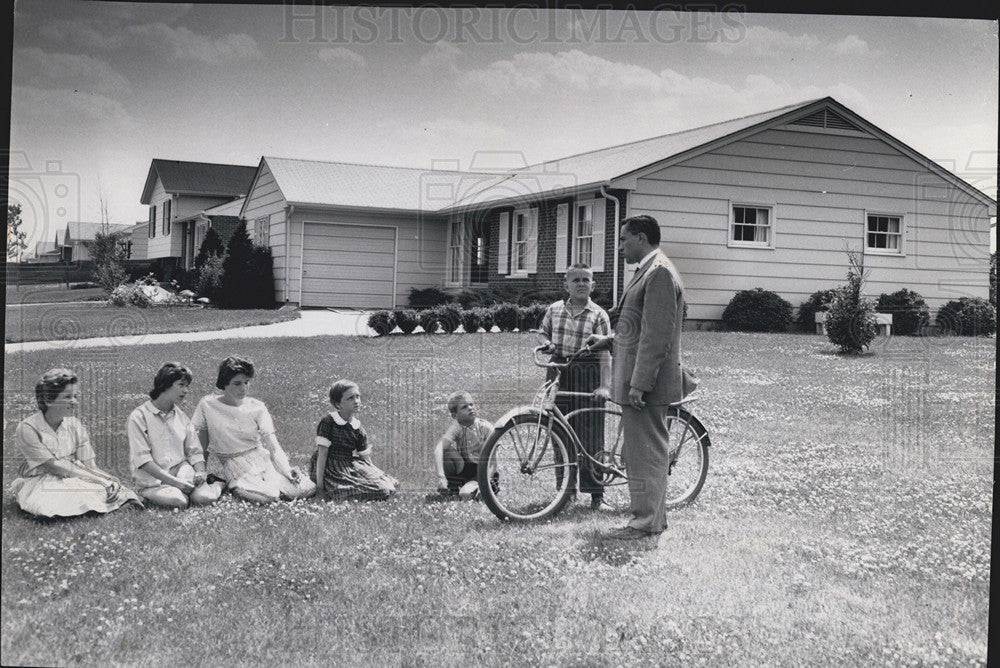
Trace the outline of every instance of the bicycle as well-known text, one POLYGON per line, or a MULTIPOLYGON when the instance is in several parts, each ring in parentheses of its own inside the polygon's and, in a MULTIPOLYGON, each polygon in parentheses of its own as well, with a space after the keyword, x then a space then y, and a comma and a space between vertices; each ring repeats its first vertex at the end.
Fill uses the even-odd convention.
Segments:
MULTIPOLYGON (((591 393, 560 391, 559 384, 562 371, 579 356, 591 352, 586 347, 564 362, 543 361, 538 358, 545 346, 534 348, 534 363, 539 367, 557 369, 553 379, 544 382, 531 404, 513 408, 496 422, 493 434, 482 448, 478 469, 479 496, 497 517, 506 521, 529 521, 551 517, 563 510, 574 494, 579 463, 589 460, 597 481, 604 485, 604 499, 614 505, 627 508, 628 494, 626 468, 622 453, 621 409, 609 401, 598 401, 591 393), (595 457, 589 454, 569 420, 585 413, 601 414, 604 425, 604 444, 595 457), (598 404, 563 414, 554 401, 557 396, 591 398, 598 404)), ((669 406, 667 417, 671 455, 666 503, 669 510, 691 504, 700 493, 708 474, 710 438, 704 425, 684 406, 698 399, 693 394, 669 406)))

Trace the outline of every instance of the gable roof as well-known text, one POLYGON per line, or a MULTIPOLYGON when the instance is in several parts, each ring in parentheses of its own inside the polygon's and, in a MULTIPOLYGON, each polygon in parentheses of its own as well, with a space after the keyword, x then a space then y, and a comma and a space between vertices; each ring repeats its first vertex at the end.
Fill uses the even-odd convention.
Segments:
POLYGON ((291 159, 263 156, 261 166, 266 164, 286 201, 295 205, 330 207, 351 207, 384 210, 415 211, 435 211, 454 202, 454 193, 462 188, 494 184, 503 180, 505 175, 425 169, 291 159))
POLYGON ((198 215, 203 214, 210 217, 223 216, 239 217, 245 201, 245 197, 241 197, 231 201, 201 211, 198 215))
POLYGON ((592 188, 601 186, 635 188, 630 182, 642 174, 654 171, 769 129, 789 123, 815 126, 821 124, 843 130, 853 130, 869 134, 885 142, 989 207, 993 216, 997 203, 984 193, 856 114, 830 97, 826 97, 688 130, 582 153, 556 160, 539 163, 509 174, 503 188, 494 187, 474 193, 445 208, 450 211, 459 211, 487 204, 498 204, 552 192, 554 182, 570 183, 572 189, 592 188))
POLYGON ((256 166, 249 166, 167 160, 154 158, 151 163, 140 202, 146 206, 150 203, 153 189, 158 177, 167 193, 207 196, 237 197, 246 195, 256 171, 256 166))
POLYGON ((64 237, 64 245, 69 245, 76 241, 89 241, 95 239, 96 234, 105 230, 109 233, 124 233, 130 230, 134 226, 125 224, 107 224, 75 221, 67 222, 66 233, 64 237))

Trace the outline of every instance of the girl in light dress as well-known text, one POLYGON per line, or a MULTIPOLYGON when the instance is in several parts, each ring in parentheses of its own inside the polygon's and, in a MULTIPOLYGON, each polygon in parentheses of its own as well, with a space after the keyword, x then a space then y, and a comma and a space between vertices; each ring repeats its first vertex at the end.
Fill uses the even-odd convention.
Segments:
POLYGON ((35 386, 36 403, 39 410, 18 424, 15 437, 18 449, 25 459, 12 486, 18 505, 27 513, 42 517, 65 517, 81 515, 90 511, 105 513, 118 509, 127 503, 142 506, 134 492, 123 486, 118 478, 96 467, 96 455, 85 427, 75 415, 81 395, 77 376, 69 369, 55 368, 45 373, 35 386))
POLYGON ((310 464, 311 478, 316 482, 317 492, 321 498, 366 500, 384 500, 395 494, 398 481, 374 465, 371 458, 371 448, 368 443, 367 435, 356 416, 361 406, 361 394, 357 384, 348 380, 339 380, 330 388, 329 397, 333 410, 323 417, 317 428, 316 449, 310 464))
POLYGON ((177 363, 168 362, 159 369, 154 379, 153 388, 149 393, 150 399, 132 412, 126 424, 134 483, 141 497, 158 506, 183 509, 191 503, 198 505, 208 505, 215 502, 221 494, 225 485, 220 481, 207 484, 204 452, 189 418, 177 405, 185 397, 192 378, 191 371, 177 363))
POLYGON ((298 470, 291 467, 286 454, 277 440, 271 416, 263 402, 248 396, 248 388, 254 376, 254 367, 251 362, 235 357, 229 357, 220 364, 216 385, 222 394, 204 397, 199 403, 192 417, 192 423, 200 441, 207 451, 207 471, 209 479, 218 478, 238 497, 257 503, 271 503, 283 498, 288 499, 305 498, 315 494, 316 486, 298 470))

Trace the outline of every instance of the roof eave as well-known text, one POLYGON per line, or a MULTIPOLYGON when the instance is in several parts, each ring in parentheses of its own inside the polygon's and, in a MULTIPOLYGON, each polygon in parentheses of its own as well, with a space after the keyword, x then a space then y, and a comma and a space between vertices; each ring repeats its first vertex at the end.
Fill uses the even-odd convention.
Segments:
POLYGON ((441 208, 435 212, 445 214, 464 213, 468 211, 507 207, 528 201, 551 199, 563 197, 571 197, 586 191, 599 189, 603 186, 610 187, 622 187, 614 184, 611 180, 600 180, 569 187, 562 187, 530 194, 513 196, 495 200, 480 202, 461 203, 441 208))

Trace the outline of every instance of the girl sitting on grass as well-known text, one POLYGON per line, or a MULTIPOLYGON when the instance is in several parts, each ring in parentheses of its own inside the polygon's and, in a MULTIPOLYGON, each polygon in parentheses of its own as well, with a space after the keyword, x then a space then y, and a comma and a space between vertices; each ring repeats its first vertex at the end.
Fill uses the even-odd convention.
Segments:
POLYGON ((311 477, 316 483, 318 494, 324 498, 366 500, 385 500, 395 493, 398 481, 374 465, 372 461, 366 433, 355 415, 361 407, 361 397, 358 385, 350 380, 338 380, 330 389, 329 398, 334 410, 323 417, 317 428, 316 449, 310 464, 311 477))
POLYGON ((208 452, 207 471, 210 477, 225 481, 229 489, 240 498, 261 504, 286 499, 307 498, 315 493, 316 486, 290 465, 286 454, 277 440, 272 419, 264 403, 247 395, 250 382, 254 375, 254 367, 251 362, 235 357, 229 357, 220 364, 216 386, 223 394, 203 397, 191 418, 201 444, 208 452))
POLYGON ((221 481, 206 484, 206 474, 204 452, 189 418, 176 404, 185 398, 192 377, 190 371, 178 363, 168 362, 161 367, 154 378, 153 388, 149 393, 150 399, 132 411, 127 423, 127 431, 134 482, 140 496, 153 504, 170 508, 186 509, 190 503, 207 506, 219 499, 224 487, 221 481))
POLYGON ((135 493, 122 485, 119 479, 96 466, 96 455, 84 426, 74 415, 80 399, 78 380, 73 372, 64 368, 55 368, 46 372, 36 384, 35 393, 38 411, 21 422, 16 429, 15 442, 25 461, 20 468, 18 478, 13 481, 12 490, 21 509, 30 514, 42 517, 65 517, 81 515, 90 511, 105 513, 115 510, 130 502, 141 505, 135 493))

